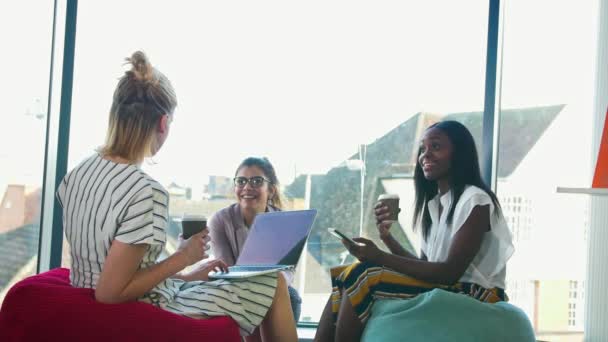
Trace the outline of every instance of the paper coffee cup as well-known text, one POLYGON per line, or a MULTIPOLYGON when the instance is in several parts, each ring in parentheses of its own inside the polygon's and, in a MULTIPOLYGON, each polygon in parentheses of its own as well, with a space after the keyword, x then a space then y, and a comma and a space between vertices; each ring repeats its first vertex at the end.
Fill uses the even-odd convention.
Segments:
POLYGON ((400 198, 398 194, 383 194, 378 197, 378 201, 382 202, 385 206, 386 205, 389 209, 390 216, 386 219, 392 221, 396 221, 398 220, 399 208, 399 202, 400 198))
POLYGON ((184 214, 181 221, 182 227, 182 231, 183 239, 187 239, 196 234, 202 231, 207 228, 207 219, 204 215, 190 214, 184 214))

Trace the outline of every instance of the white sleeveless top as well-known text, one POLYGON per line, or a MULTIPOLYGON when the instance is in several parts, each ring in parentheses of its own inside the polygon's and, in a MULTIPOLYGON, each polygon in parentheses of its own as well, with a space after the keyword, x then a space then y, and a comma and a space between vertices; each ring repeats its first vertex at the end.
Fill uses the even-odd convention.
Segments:
POLYGON ((490 211, 490 231, 486 232, 479 251, 458 282, 468 282, 477 284, 486 288, 499 287, 505 289, 506 264, 514 251, 511 233, 502 212, 498 213, 489 195, 483 190, 475 186, 467 185, 457 204, 456 204, 451 224, 446 223, 452 202, 451 190, 442 196, 438 195, 427 203, 432 222, 430 233, 426 240, 422 240, 422 250, 427 257, 428 261, 435 262, 441 262, 447 259, 450 246, 455 235, 463 225, 470 215, 474 207, 489 205, 490 211), (439 218, 439 202, 443 209, 439 218))

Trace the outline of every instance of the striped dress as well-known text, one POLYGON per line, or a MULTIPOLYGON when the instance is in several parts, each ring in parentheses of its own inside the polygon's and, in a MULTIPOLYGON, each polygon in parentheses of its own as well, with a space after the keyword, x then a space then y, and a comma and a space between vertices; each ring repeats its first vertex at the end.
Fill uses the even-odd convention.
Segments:
MULTIPOLYGON (((169 197, 165 189, 136 165, 115 163, 102 158, 98 153, 85 160, 65 176, 57 191, 57 197, 63 209, 63 221, 64 231, 69 244, 72 262, 70 276, 71 285, 88 289, 96 287, 111 245, 114 240, 129 244, 145 244, 149 247, 140 265, 141 270, 155 264, 165 246, 169 197)), ((239 326, 242 336, 250 335, 261 323, 272 303, 277 285, 277 273, 238 280, 194 281, 190 282, 169 278, 157 285, 139 300, 150 303, 177 314, 194 317, 231 316, 239 326)))

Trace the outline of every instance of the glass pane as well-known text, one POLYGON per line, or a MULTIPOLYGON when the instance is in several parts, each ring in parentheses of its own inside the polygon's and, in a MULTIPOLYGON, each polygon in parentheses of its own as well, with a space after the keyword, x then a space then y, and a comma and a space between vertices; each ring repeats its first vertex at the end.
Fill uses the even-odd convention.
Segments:
MULTIPOLYGON (((74 166, 103 142, 112 93, 122 70, 120 63, 136 49, 144 49, 153 63, 173 81, 180 99, 170 137, 154 160, 156 164, 143 167, 171 191, 170 215, 175 218, 185 212, 209 215, 235 202, 231 180, 239 163, 247 156, 267 156, 275 166, 288 210, 310 207, 320 210, 305 252, 300 260, 294 284, 303 297, 301 321, 317 322, 330 292, 329 267, 353 261, 337 239, 327 233, 327 227, 335 227, 352 236, 362 234, 379 242, 372 210, 379 193, 396 192, 401 195, 402 216, 393 232, 405 246, 416 252, 420 242, 410 225, 413 197, 412 174, 417 143, 425 127, 446 116, 480 129, 483 104, 488 1, 457 2, 431 1, 421 2, 385 1, 380 4, 348 1, 310 1, 303 3, 268 1, 206 2, 202 4, 159 5, 155 3, 106 1, 80 3, 71 139, 70 166, 74 166), (106 17, 112 17, 113 26, 104 25, 106 17), (145 17, 133 14, 146 7, 145 17)), ((171 234, 178 234, 180 227, 174 223, 171 234)))
POLYGON ((592 171, 591 132, 594 85, 594 57, 596 53, 596 1, 579 2, 569 1, 510 1, 506 3, 505 16, 501 122, 498 171, 498 194, 504 212, 513 234, 516 252, 509 264, 507 290, 512 302, 522 308, 528 315, 541 340, 562 341, 582 341, 584 322, 584 286, 586 263, 586 239, 589 217, 589 201, 587 196, 556 193, 556 187, 590 187, 592 171))
POLYGON ((0 3, 0 44, 3 48, 0 70, 3 80, 0 84, 0 92, 3 96, 0 118, 5 128, 0 136, 0 266, 0 305, 9 288, 16 282, 36 272, 40 219, 41 195, 46 132, 47 110, 52 33, 53 1, 38 1, 35 6, 24 2, 11 1, 0 3))

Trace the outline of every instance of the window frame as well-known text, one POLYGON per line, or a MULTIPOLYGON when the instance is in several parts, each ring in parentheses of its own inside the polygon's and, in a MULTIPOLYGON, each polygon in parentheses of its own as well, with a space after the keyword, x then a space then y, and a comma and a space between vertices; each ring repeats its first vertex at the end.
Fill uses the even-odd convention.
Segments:
MULTIPOLYGON (((78 4, 78 0, 55 0, 52 41, 48 109, 47 135, 45 153, 43 187, 37 274, 61 266, 63 235, 61 206, 55 195, 56 188, 67 172, 71 110, 78 4)), ((497 145, 500 119, 500 89, 502 56, 503 8, 500 0, 489 0, 484 103, 481 158, 482 176, 495 192, 496 186, 497 145)), ((298 328, 316 328, 319 324, 307 322, 298 323, 298 328)))
POLYGON ((56 190, 67 170, 73 77, 77 10, 77 0, 55 0, 54 5, 49 90, 47 109, 48 113, 42 193, 42 200, 37 265, 37 274, 61 266, 61 259, 63 238, 62 215, 61 207, 55 195, 56 190))

